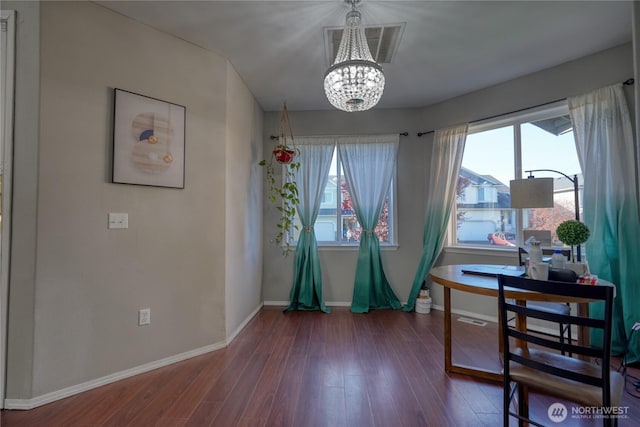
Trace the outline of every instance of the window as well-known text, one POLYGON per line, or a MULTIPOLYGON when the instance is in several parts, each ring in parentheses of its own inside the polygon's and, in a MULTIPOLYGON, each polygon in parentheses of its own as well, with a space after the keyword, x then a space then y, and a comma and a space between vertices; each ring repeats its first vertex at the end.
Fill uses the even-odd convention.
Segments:
POLYGON ((582 180, 568 109, 565 102, 470 125, 456 191, 456 199, 451 221, 451 244, 459 246, 515 248, 522 245, 528 238, 533 237, 542 242, 543 246, 562 246, 554 231, 562 221, 575 218, 575 210, 573 184, 561 175, 553 172, 534 172, 534 177, 554 177, 554 208, 516 210, 510 208, 509 180, 528 176, 525 171, 537 169, 553 169, 570 176, 577 175, 580 185, 582 180))
MULTIPOLYGON (((317 241, 319 245, 332 246, 355 246, 359 245, 362 228, 357 220, 339 157, 338 150, 334 149, 332 161, 326 186, 322 197, 322 201, 314 227, 317 241)), ((395 178, 393 179, 378 224, 375 229, 381 245, 395 245, 395 229, 393 221, 394 205, 393 191, 395 178)), ((293 234, 293 240, 297 241, 301 228, 299 220, 295 217, 298 228, 293 234)))

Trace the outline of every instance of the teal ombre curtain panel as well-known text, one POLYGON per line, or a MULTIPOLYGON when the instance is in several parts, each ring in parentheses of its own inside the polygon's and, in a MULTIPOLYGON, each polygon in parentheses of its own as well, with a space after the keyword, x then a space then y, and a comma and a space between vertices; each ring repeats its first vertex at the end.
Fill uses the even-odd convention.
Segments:
MULTIPOLYGON (((599 89, 590 93, 568 99, 578 154, 584 176, 584 222, 590 229, 591 235, 585 246, 590 270, 599 277, 613 282, 617 287, 614 309, 613 352, 618 355, 624 351, 633 324, 640 320, 640 251, 637 246, 640 233, 640 212, 638 204, 638 166, 636 152, 639 148, 634 141, 628 109, 621 84, 599 89)), ((636 333, 631 343, 627 362, 640 362, 640 337, 636 333)), ((603 316, 602 306, 591 303, 590 312, 597 316, 603 316)), ((591 334, 592 343, 596 345, 603 337, 591 334)))
POLYGON ((325 137, 297 137, 296 142, 299 153, 298 158, 300 163, 300 167, 294 178, 298 186, 300 203, 296 206, 302 227, 299 235, 295 253, 294 268, 294 277, 290 297, 290 304, 284 311, 303 310, 320 310, 329 314, 330 310, 324 303, 322 293, 322 284, 321 269, 314 227, 327 181, 335 144, 335 138, 325 137))
POLYGON ((375 308, 400 308, 401 304, 392 289, 384 273, 380 253, 379 239, 374 231, 379 219, 391 182, 396 165, 397 150, 399 142, 399 134, 388 135, 341 137, 338 142, 338 149, 344 170, 345 178, 353 204, 356 216, 362 228, 356 271, 351 311, 355 313, 363 313, 375 308))
POLYGON ((404 311, 413 311, 415 307, 415 302, 422 284, 442 249, 447 226, 455 196, 455 191, 462 160, 466 138, 468 131, 467 124, 436 131, 431 152, 431 159, 429 173, 429 181, 427 187, 427 202, 423 235, 423 249, 420 261, 404 311))

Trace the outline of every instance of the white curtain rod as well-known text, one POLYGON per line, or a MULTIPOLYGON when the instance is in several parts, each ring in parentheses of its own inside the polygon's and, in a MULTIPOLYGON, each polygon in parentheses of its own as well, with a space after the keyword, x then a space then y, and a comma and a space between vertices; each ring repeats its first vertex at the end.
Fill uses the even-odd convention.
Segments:
MULTIPOLYGON (((320 136, 332 137, 343 136, 360 136, 358 135, 317 135, 320 136)), ((271 135, 270 138, 272 140, 278 139, 281 136, 277 135, 271 135)), ((406 132, 400 132, 399 135, 402 136, 408 136, 409 134, 409 133, 405 131, 406 132)))
MULTIPOLYGON (((516 110, 487 117, 471 121, 468 123, 475 123, 504 116, 515 113, 517 113, 540 107, 567 100, 567 98, 565 97, 533 106, 516 110)), ((621 84, 628 86, 631 85, 635 82, 633 78, 629 78, 621 84)), ((418 131, 417 136, 420 137, 426 134, 435 132, 435 130, 429 130, 431 131, 419 132, 418 131)))

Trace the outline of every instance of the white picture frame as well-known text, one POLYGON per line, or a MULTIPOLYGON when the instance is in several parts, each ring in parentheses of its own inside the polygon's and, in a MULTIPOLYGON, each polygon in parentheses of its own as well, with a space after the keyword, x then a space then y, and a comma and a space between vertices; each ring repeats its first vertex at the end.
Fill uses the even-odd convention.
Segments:
POLYGON ((184 189, 185 173, 185 132, 186 108, 180 105, 116 88, 114 94, 113 144, 112 179, 113 183, 184 189))

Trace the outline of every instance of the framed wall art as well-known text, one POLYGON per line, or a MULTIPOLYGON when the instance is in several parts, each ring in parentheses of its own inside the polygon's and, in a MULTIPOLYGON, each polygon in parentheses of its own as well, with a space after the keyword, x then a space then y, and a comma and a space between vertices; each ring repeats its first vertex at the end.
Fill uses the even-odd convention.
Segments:
POLYGON ((183 106, 115 88, 114 100, 112 183, 116 183, 177 188, 184 189, 185 163, 185 124, 186 110, 183 106))

